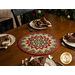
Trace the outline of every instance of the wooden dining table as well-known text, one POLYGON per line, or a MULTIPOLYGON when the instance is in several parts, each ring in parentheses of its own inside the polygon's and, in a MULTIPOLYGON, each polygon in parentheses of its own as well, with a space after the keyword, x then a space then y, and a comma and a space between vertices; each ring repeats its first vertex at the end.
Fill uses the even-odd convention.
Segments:
MULTIPOLYGON (((29 29, 24 28, 24 26, 28 25, 28 23, 27 23, 23 25, 8 31, 3 33, 4 34, 9 34, 13 35, 16 39, 16 40, 13 45, 9 46, 7 49, 0 49, 0 66, 22 66, 22 60, 24 60, 24 59, 32 56, 36 56, 38 55, 34 55, 26 53, 19 49, 18 44, 18 40, 24 35, 30 33, 29 29)), ((74 33, 75 31, 75 22, 67 19, 56 16, 56 15, 49 14, 45 16, 44 16, 47 20, 51 22, 52 26, 53 27, 49 27, 48 29, 41 30, 37 30, 37 32, 42 32, 48 33, 53 35, 59 39, 57 40, 61 41, 62 40, 61 39, 65 34, 70 33, 74 33)), ((71 49, 67 48, 63 46, 62 46, 61 42, 60 43, 60 45, 58 49, 54 52, 49 55, 52 55, 55 59, 55 60, 61 63, 65 66, 75 66, 75 51, 71 49), (64 53, 65 52, 69 52, 72 56, 72 61, 68 64, 64 64, 60 61, 60 57, 62 53, 64 53)), ((42 56, 48 56, 49 54, 45 55, 42 56)), ((32 32, 36 32, 35 30, 32 32)))

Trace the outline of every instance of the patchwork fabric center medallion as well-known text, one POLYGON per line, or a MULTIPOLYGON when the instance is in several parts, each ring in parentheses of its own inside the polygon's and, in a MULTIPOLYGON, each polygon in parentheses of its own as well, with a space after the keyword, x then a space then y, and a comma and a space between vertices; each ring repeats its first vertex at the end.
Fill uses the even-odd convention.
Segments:
POLYGON ((19 39, 18 44, 19 48, 23 51, 30 54, 37 55, 44 55, 49 54, 55 51, 55 49, 56 51, 59 46, 59 42, 57 38, 50 34, 41 32, 32 32, 34 33, 30 33, 23 36, 19 39))

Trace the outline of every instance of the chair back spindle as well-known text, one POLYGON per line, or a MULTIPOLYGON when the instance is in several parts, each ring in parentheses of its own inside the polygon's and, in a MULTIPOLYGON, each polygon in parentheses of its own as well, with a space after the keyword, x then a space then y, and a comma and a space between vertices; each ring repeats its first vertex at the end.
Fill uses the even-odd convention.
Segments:
POLYGON ((28 22, 29 19, 30 21, 33 20, 32 13, 31 14, 32 10, 35 14, 35 19, 37 19, 38 18, 37 9, 13 9, 11 10, 12 12, 14 17, 17 27, 21 25, 20 24, 17 16, 21 15, 20 16, 21 24, 22 25, 28 22), (28 14, 27 15, 27 13, 28 13, 28 14), (28 16, 29 16, 29 17, 28 18, 28 16))

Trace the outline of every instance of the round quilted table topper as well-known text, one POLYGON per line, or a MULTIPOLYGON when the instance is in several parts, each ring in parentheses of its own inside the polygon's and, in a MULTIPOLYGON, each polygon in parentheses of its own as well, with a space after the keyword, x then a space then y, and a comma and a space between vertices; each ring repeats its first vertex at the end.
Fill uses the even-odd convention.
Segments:
POLYGON ((21 37, 18 42, 18 45, 21 50, 29 54, 36 55, 44 55, 49 54, 57 50, 59 46, 59 40, 54 36, 52 34, 40 32, 34 32, 27 34, 21 37))

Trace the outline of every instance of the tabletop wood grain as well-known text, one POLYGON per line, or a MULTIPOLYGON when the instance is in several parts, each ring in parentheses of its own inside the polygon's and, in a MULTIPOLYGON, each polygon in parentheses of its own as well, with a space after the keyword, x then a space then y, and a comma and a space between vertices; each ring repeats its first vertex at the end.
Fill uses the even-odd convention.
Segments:
MULTIPOLYGON (((21 61, 26 58, 31 56, 35 56, 36 55, 31 55, 24 52, 18 48, 18 43, 17 45, 19 38, 28 33, 30 33, 30 31, 29 30, 24 28, 24 26, 28 24, 29 23, 27 23, 23 25, 11 30, 4 33, 5 34, 11 34, 15 36, 16 38, 16 42, 12 45, 7 48, 9 49, 4 49, 0 50, 0 66, 21 66, 21 64, 22 66, 21 61)), ((47 15, 44 17, 52 23, 52 27, 45 30, 41 30, 37 32, 44 32, 49 33, 57 37, 59 40, 59 42, 62 37, 63 36, 67 33, 74 33, 75 31, 75 22, 73 22, 73 21, 58 17, 54 15, 50 14, 48 15, 47 15)), ((63 52, 67 52, 71 53, 72 57, 72 62, 71 63, 66 65, 64 64, 66 66, 74 66, 75 64, 75 51, 71 49, 69 49, 65 47, 62 46, 60 42, 60 44, 59 48, 54 52, 50 54, 53 56, 54 56, 55 60, 60 61, 58 62, 62 62, 60 60, 60 56, 63 52)), ((46 56, 48 55, 43 55, 46 56)))

